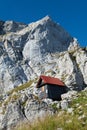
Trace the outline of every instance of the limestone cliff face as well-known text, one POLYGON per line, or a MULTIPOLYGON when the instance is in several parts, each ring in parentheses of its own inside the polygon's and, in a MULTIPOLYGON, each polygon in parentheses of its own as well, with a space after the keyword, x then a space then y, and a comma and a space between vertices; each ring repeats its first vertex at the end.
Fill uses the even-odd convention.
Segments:
POLYGON ((55 23, 47 16, 48 17, 46 17, 39 21, 35 23, 29 25, 30 29, 32 27, 31 31, 28 38, 28 43, 27 41, 24 47, 23 54, 23 55, 25 59, 30 59, 31 61, 35 61, 35 62, 39 61, 39 62, 41 61, 42 62, 45 55, 47 55, 47 53, 52 53, 59 52, 67 50, 68 47, 71 41, 73 41, 73 39, 60 25, 55 23))
POLYGON ((11 21, 7 21, 7 22, 0 21, 0 50, 0 92, 4 91, 5 92, 6 92, 15 87, 26 82, 31 79, 33 79, 41 74, 51 75, 54 74, 54 76, 57 76, 63 80, 67 86, 71 89, 82 89, 85 84, 86 86, 87 82, 87 50, 79 47, 77 40, 71 37, 68 32, 65 31, 60 25, 55 23, 49 16, 46 16, 46 17, 36 22, 32 23, 28 25, 11 21))
POLYGON ((0 35, 1 35, 11 32, 16 32, 26 27, 28 25, 25 24, 12 21, 8 21, 4 22, 5 21, 0 21, 0 35))
POLYGON ((46 17, 36 22, 26 25, 21 23, 10 21, 0 21, 0 129, 3 130, 12 130, 14 126, 15 126, 22 121, 25 122, 25 121, 32 122, 36 119, 39 118, 39 119, 44 117, 48 114, 52 115, 56 112, 55 111, 52 106, 56 106, 54 105, 57 104, 57 109, 60 109, 60 105, 63 110, 68 108, 68 104, 73 97, 75 97, 76 99, 77 92, 73 90, 81 90, 84 89, 87 85, 87 48, 81 48, 76 38, 72 38, 60 25, 55 23, 49 16, 46 16, 46 17), (36 82, 36 78, 42 74, 60 78, 65 84, 68 88, 68 90, 72 90, 65 94, 60 97, 62 97, 62 101, 58 101, 54 102, 50 99, 44 99, 40 101, 36 97, 36 92, 35 88, 36 82), (10 89, 11 90, 9 94, 7 93, 10 89), (18 86, 20 87, 16 88, 14 88, 18 86), (24 86, 28 86, 26 87, 24 89, 24 86), (25 85, 20 85, 23 84, 25 85))

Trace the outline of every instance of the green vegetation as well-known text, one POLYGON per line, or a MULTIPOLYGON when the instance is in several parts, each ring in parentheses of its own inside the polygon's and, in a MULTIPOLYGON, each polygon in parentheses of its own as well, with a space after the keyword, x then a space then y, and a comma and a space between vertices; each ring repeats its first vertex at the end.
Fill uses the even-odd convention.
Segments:
POLYGON ((77 116, 72 116, 68 114, 65 112, 64 111, 63 115, 59 116, 58 115, 50 117, 49 116, 44 119, 45 120, 39 120, 39 121, 34 123, 33 125, 29 124, 23 124, 22 126, 22 123, 20 127, 19 125, 19 128, 15 130, 57 130, 58 128, 62 128, 62 130, 87 130, 87 126, 81 123, 82 122, 77 120, 77 116))
MULTIPOLYGON (((87 91, 81 91, 83 92, 79 92, 77 95, 77 98, 73 99, 73 101, 71 102, 69 107, 73 109, 74 110, 70 113, 67 111, 59 110, 57 115, 56 113, 54 116, 47 116, 45 119, 41 120, 40 119, 33 124, 32 125, 28 123, 26 124, 22 124, 17 128, 15 129, 18 130, 87 130, 87 91)), ((52 107, 56 108, 56 104, 52 107)))
MULTIPOLYGON (((3 100, 3 104, 5 107, 3 110, 3 114, 5 111, 7 106, 10 102, 14 102, 18 100, 20 98, 21 94, 19 93, 18 92, 27 88, 30 87, 33 82, 33 81, 33 80, 26 83, 15 88, 8 92, 8 96, 9 95, 7 99, 4 101, 3 100)), ((2 102, 0 102, 0 106, 2 106, 2 102)), ((25 104, 24 102, 23 107, 25 104)))
POLYGON ((49 74, 50 77, 50 74, 53 75, 56 73, 52 70, 49 70, 45 72, 45 76, 47 74, 49 74))
MULTIPOLYGON (((78 115, 79 116, 83 114, 87 117, 87 91, 83 91, 83 92, 78 93, 78 98, 73 100, 71 104, 71 107, 75 108, 74 109, 74 114, 78 115)), ((87 123, 87 120, 86 121, 87 123)))
POLYGON ((8 92, 9 97, 8 98, 4 103, 5 106, 7 106, 9 102, 13 102, 20 98, 20 94, 18 92, 27 88, 30 87, 33 82, 34 81, 30 81, 26 83, 15 88, 8 92))
POLYGON ((69 75, 65 73, 63 74, 62 75, 61 80, 64 82, 65 81, 67 76, 69 75))
POLYGON ((2 102, 0 102, 0 108, 2 106, 2 102))
MULTIPOLYGON (((14 92, 14 93, 10 95, 7 99, 7 101, 6 99, 3 103, 4 106, 2 114, 4 114, 8 105, 10 102, 14 102, 19 99, 20 95, 21 94, 18 94, 14 92)), ((2 104, 1 103, 1 105, 2 105, 2 104)))
POLYGON ((29 87, 30 87, 33 82, 33 80, 28 82, 27 82, 24 84, 17 87, 16 87, 10 91, 9 90, 8 94, 12 94, 13 92, 17 92, 25 89, 29 87))
POLYGON ((57 103, 53 103, 55 104, 52 104, 52 108, 53 108, 55 112, 58 111, 57 103))
POLYGON ((0 108, 2 106, 3 98, 2 94, 1 96, 0 94, 0 108))

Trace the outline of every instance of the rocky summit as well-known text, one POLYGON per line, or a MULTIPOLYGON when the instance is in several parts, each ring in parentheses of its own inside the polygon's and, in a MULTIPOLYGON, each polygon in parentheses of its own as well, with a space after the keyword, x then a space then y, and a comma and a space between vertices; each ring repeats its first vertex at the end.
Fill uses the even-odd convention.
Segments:
POLYGON ((24 120, 28 120, 32 121, 33 119, 34 118, 42 116, 47 112, 48 113, 53 113, 53 108, 50 108, 48 102, 52 102, 48 100, 47 101, 47 102, 44 101, 40 102, 36 100, 36 95, 34 95, 34 88, 36 84, 37 80, 38 77, 42 74, 49 76, 57 77, 62 80, 70 91, 76 91, 83 90, 87 85, 87 47, 80 47, 80 46, 76 38, 73 37, 60 26, 61 25, 56 23, 48 16, 47 16, 42 19, 36 22, 31 23, 27 25, 22 23, 11 21, 0 21, 0 101, 2 106, 0 110, 4 109, 5 113, 0 112, 1 113, 0 118, 0 125, 3 127, 1 128, 6 130, 10 127, 14 126, 19 121, 24 120), (38 112, 36 112, 39 108, 38 114, 35 114, 38 112), (28 86, 26 89, 26 85, 28 86), (32 115, 31 119, 30 115, 32 115), (33 116, 36 115, 36 117, 33 116), (24 88, 25 85, 25 90, 24 88))
POLYGON ((49 16, 47 16, 42 19, 36 22, 32 23, 28 25, 11 21, 8 21, 4 22, 0 21, 0 29, 1 27, 0 34, 0 85, 0 90, 6 92, 15 87, 28 81, 29 80, 33 79, 39 75, 47 73, 46 74, 50 71, 54 71, 56 75, 64 81, 66 85, 73 87, 71 88, 79 87, 80 90, 83 86, 83 84, 87 84, 87 73, 86 75, 87 67, 87 51, 82 49, 79 45, 76 39, 70 36, 60 25, 55 23, 49 16))

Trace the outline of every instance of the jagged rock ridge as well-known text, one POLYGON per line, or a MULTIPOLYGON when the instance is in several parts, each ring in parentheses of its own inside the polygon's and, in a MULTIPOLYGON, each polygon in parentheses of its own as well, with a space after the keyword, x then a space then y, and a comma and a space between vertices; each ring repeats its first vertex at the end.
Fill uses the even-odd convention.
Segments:
POLYGON ((52 106, 55 108, 55 103, 57 109, 60 109, 60 106, 64 111, 64 109, 68 109, 68 104, 72 99, 74 96, 76 99, 77 95, 76 97, 77 92, 75 91, 70 91, 67 93, 61 96, 63 101, 56 101, 54 102, 50 99, 46 99, 40 100, 36 97, 34 88, 36 84, 36 82, 35 78, 42 74, 48 75, 60 78, 66 85, 68 88, 68 90, 80 90, 84 89, 87 85, 87 50, 86 48, 82 48, 80 47, 76 38, 72 38, 60 25, 55 23, 49 16, 46 16, 46 17, 36 22, 27 25, 11 21, 7 21, 7 22, 0 21, 0 104, 3 106, 0 106, 0 129, 10 130, 20 122, 23 121, 33 122, 34 120, 38 118, 42 118, 48 114, 53 115, 55 111, 52 106), (18 89, 17 93, 14 88, 21 84, 23 84, 29 80, 33 80, 33 82, 29 87, 22 90, 18 89), (12 89, 14 90, 10 95, 10 93, 12 89))
POLYGON ((26 27, 28 25, 25 24, 12 21, 5 21, 7 22, 3 21, 0 21, 0 35, 3 35, 10 32, 15 32, 20 30, 26 27))
POLYGON ((0 40, 0 90, 6 92, 15 87, 28 81, 29 80, 33 79, 39 75, 42 74, 48 74, 49 71, 53 71, 55 72, 55 76, 57 76, 62 79, 69 88, 76 89, 82 89, 84 84, 87 84, 87 76, 86 72, 87 66, 87 51, 80 48, 76 39, 71 37, 60 25, 55 23, 49 16, 46 16, 46 17, 36 22, 32 23, 28 25, 23 24, 11 21, 4 22, 0 21, 0 28, 6 33, 1 33, 0 40), (68 51, 68 46, 71 51, 68 51), (82 59, 81 63, 80 59, 82 59))

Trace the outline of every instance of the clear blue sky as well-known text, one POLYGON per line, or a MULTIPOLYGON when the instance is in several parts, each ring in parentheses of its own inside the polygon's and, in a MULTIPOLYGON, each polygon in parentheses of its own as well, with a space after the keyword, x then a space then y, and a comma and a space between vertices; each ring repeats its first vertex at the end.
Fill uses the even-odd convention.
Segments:
POLYGON ((0 0, 0 19, 3 20, 12 20, 20 22, 29 23, 35 21, 36 21, 41 18, 47 15, 51 16, 52 19, 58 23, 69 32, 72 36, 77 38, 81 45, 82 46, 87 46, 87 32, 86 34, 87 28, 87 0, 0 0))

